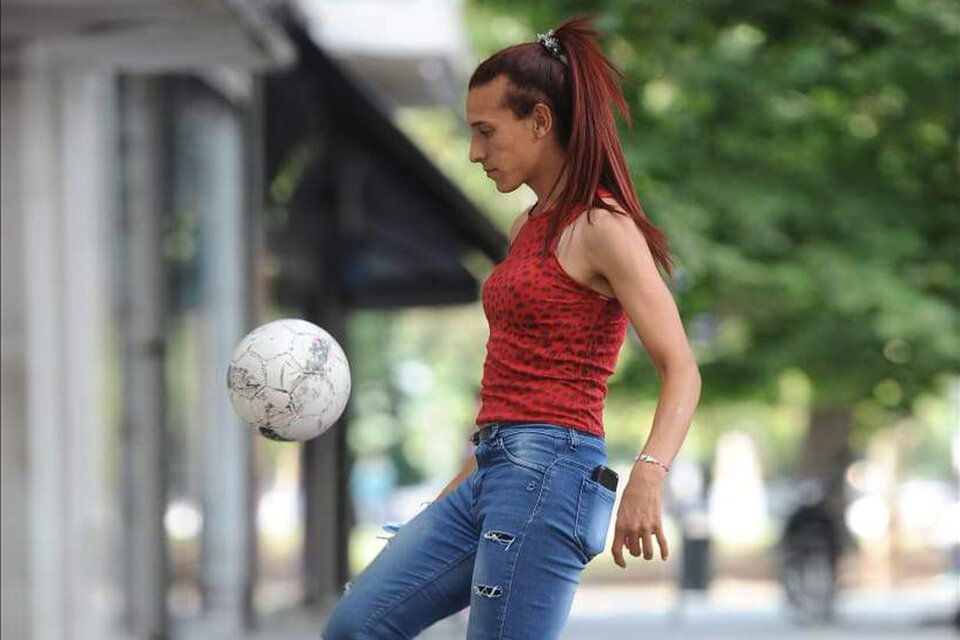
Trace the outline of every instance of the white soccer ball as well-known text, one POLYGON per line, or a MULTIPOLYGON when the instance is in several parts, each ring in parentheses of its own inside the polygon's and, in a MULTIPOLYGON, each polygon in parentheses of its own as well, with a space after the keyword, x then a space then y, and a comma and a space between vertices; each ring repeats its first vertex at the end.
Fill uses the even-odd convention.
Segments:
POLYGON ((244 422, 269 439, 284 441, 305 441, 322 434, 338 420, 346 406, 351 388, 351 375, 346 355, 336 340, 320 327, 301 319, 281 319, 260 326, 245 336, 236 347, 228 368, 227 383, 230 400, 234 409, 244 422))

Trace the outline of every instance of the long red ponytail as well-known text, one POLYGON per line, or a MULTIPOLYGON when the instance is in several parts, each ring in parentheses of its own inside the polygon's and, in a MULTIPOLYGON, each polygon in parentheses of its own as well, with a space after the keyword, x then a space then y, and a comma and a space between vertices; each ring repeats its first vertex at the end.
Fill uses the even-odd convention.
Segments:
POLYGON ((597 32, 592 22, 596 14, 574 16, 554 30, 566 62, 558 58, 539 42, 514 45, 495 53, 477 67, 469 82, 469 88, 485 84, 502 74, 508 77, 510 86, 505 97, 506 104, 518 118, 527 117, 538 102, 546 103, 554 113, 560 143, 566 154, 560 174, 572 177, 565 182, 549 212, 548 233, 541 253, 546 258, 549 245, 564 221, 588 208, 611 208, 599 198, 598 186, 604 186, 633 219, 645 238, 655 261, 673 280, 673 260, 666 237, 646 216, 636 195, 618 136, 611 102, 626 120, 628 127, 632 126, 628 106, 620 87, 624 77, 603 54, 596 43, 597 32))

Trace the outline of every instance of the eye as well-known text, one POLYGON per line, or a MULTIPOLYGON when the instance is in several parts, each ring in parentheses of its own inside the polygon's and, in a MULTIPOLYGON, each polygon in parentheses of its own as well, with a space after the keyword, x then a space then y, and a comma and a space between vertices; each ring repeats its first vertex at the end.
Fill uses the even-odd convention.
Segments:
POLYGON ((492 135, 493 131, 491 130, 482 130, 481 132, 485 137, 489 137, 492 135))

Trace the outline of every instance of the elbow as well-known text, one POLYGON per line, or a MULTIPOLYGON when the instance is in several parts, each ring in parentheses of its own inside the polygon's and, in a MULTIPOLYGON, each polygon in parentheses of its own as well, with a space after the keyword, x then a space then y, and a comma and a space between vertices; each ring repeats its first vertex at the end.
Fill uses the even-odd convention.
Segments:
POLYGON ((664 385, 669 379, 672 385, 679 384, 688 391, 687 396, 693 398, 694 404, 699 401, 702 384, 699 368, 696 362, 692 358, 657 366, 661 380, 664 385))
POLYGON ((701 378, 698 365, 691 353, 690 355, 669 359, 665 359, 655 362, 655 364, 661 379, 671 376, 690 378, 694 380, 698 388, 700 387, 701 378))

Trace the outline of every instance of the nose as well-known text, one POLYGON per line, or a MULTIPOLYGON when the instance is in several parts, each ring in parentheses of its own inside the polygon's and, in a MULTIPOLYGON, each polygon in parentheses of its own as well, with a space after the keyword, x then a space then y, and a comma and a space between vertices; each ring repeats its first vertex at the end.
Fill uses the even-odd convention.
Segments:
POLYGON ((479 146, 473 138, 471 141, 469 156, 471 163, 481 162, 484 157, 479 150, 479 146))

